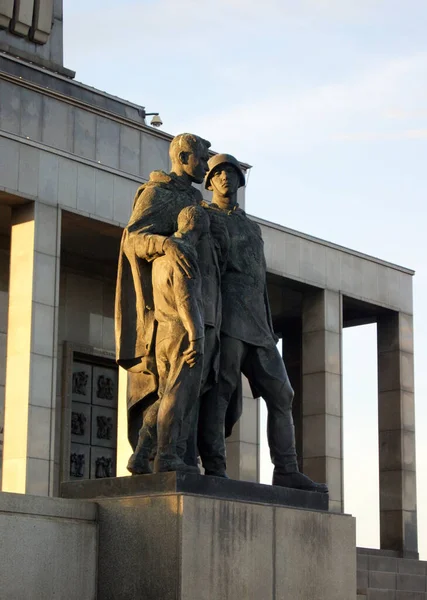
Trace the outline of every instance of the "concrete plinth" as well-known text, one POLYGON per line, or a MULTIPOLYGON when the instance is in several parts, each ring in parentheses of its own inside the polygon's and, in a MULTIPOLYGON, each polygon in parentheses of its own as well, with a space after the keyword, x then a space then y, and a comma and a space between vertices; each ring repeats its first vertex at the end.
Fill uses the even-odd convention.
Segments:
MULTIPOLYGON (((226 600, 237 598, 248 600, 356 600, 356 569, 355 520, 350 516, 244 500, 221 498, 194 493, 159 490, 154 494, 105 497, 97 496, 99 527, 98 600, 133 600, 138 597, 147 600, 226 600)), ((79 489, 84 497, 84 481, 79 489)), ((63 491, 71 489, 69 483, 63 491)))
POLYGON ((158 494, 181 493, 213 497, 220 499, 235 500, 287 506, 315 510, 328 511, 328 494, 324 494, 309 492, 282 487, 254 483, 243 481, 228 480, 223 478, 175 472, 170 472, 153 475, 143 475, 137 476, 63 482, 61 486, 61 494, 64 498, 87 499, 96 499, 104 497, 152 496, 158 494))

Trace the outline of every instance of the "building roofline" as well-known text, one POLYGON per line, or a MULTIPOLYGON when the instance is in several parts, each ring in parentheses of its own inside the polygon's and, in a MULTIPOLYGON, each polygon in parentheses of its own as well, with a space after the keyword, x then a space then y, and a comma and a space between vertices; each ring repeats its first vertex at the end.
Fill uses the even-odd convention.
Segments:
POLYGON ((28 68, 44 73, 44 74, 64 82, 97 94, 116 101, 136 109, 144 109, 145 107, 141 105, 127 101, 121 98, 98 89, 83 83, 75 79, 72 79, 57 72, 53 71, 35 63, 30 62, 17 56, 12 56, 4 51, 0 51, 1 57, 3 58, 22 65, 28 68))
POLYGON ((253 220, 259 224, 279 231, 293 235, 302 239, 316 243, 332 249, 341 251, 359 258, 365 259, 385 267, 391 268, 412 276, 416 273, 414 270, 389 262, 337 244, 303 233, 263 219, 251 215, 247 215, 253 220))
MULTIPOLYGON (((34 63, 31 63, 23 59, 4 53, 0 51, 0 56, 5 59, 15 63, 21 64, 26 67, 63 82, 69 85, 77 87, 89 93, 103 97, 133 109, 138 112, 145 112, 145 106, 136 104, 83 83, 47 69, 34 63)), ((63 92, 49 88, 33 82, 29 82, 30 86, 34 89, 38 88, 40 92, 44 91, 50 95, 69 100, 83 107, 86 105, 89 109, 106 114, 110 114, 114 118, 118 117, 134 123, 140 128, 148 129, 152 135, 171 141, 174 135, 161 130, 150 127, 145 123, 117 113, 103 107, 101 108, 79 99, 69 96, 63 92)), ((4 75, 22 85, 26 80, 7 73, 4 75)), ((250 169, 252 165, 239 161, 243 169, 246 171, 250 169)), ((213 150, 209 154, 214 155, 218 153, 213 150)))

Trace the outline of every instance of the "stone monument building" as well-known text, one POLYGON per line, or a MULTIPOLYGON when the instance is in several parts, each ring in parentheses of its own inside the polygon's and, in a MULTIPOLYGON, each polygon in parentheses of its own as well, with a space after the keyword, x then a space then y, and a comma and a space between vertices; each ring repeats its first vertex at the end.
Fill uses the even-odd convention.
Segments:
MULTIPOLYGON (((128 221, 136 188, 149 177, 151 170, 169 168, 168 147, 172 136, 146 124, 144 108, 75 81, 73 72, 63 66, 62 0, 5 0, 0 3, 0 461, 1 491, 49 497, 59 496, 61 481, 124 475, 129 449, 126 439, 126 372, 117 369, 114 359, 114 301, 117 258, 122 230, 128 221)), ((412 271, 258 218, 263 233, 268 270, 268 286, 275 331, 284 341, 283 354, 295 392, 294 411, 299 456, 305 473, 316 480, 327 482, 330 490, 330 512, 343 513, 342 374, 342 328, 376 321, 378 332, 378 383, 381 549, 393 556, 417 557, 417 530, 413 362, 412 271)), ((230 477, 259 482, 259 400, 254 400, 244 381, 244 413, 227 444, 230 477)), ((361 553, 361 571, 376 570, 361 553)))

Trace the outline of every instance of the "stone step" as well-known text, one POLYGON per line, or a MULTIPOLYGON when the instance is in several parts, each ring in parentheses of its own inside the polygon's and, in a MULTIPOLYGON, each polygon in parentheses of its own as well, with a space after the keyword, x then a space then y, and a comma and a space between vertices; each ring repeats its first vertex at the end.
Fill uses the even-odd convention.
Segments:
POLYGON ((366 597, 362 596, 362 598, 366 598, 366 600, 427 600, 427 593, 423 592, 406 591, 400 590, 376 589, 368 589, 366 597))
POLYGON ((378 589, 369 589, 367 591, 366 600, 396 600, 396 590, 378 589))
POLYGON ((369 571, 367 570, 363 570, 358 568, 357 573, 357 587, 358 593, 365 593, 369 586, 369 571))
POLYGON ((422 561, 414 559, 410 559, 398 558, 389 556, 373 555, 358 553, 357 556, 357 566, 358 570, 382 571, 420 575, 427 575, 427 561, 422 561))
POLYGON ((427 592, 427 587, 426 576, 422 575, 403 573, 398 573, 396 576, 396 589, 398 590, 416 592, 427 592))
POLYGON ((368 589, 377 589, 396 590, 418 592, 427 592, 427 579, 425 575, 420 575, 404 573, 396 573, 384 571, 377 571, 357 570, 357 589, 361 591, 368 589))
POLYGON ((427 575, 427 561, 423 561, 412 559, 398 559, 397 563, 398 567, 398 573, 403 573, 419 575, 427 575))

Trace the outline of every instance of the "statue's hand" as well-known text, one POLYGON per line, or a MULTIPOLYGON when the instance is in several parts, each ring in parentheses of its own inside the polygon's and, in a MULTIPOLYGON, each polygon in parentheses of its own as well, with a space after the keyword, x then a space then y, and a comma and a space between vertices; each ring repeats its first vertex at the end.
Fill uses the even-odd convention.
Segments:
POLYGON ((182 242, 177 238, 169 237, 171 238, 166 239, 163 246, 163 250, 166 256, 175 263, 188 278, 192 278, 196 270, 195 263, 195 257, 190 246, 182 242))
POLYGON ((202 357, 204 353, 204 338, 200 338, 196 340, 190 341, 188 348, 183 353, 184 358, 187 363, 190 367, 190 368, 194 366, 202 357))

